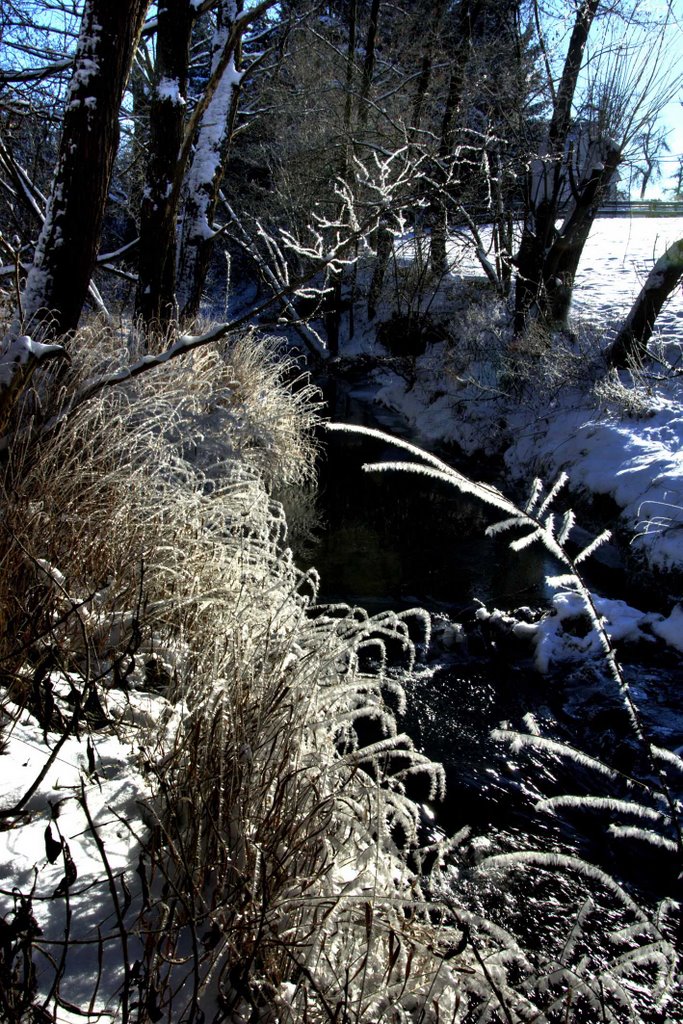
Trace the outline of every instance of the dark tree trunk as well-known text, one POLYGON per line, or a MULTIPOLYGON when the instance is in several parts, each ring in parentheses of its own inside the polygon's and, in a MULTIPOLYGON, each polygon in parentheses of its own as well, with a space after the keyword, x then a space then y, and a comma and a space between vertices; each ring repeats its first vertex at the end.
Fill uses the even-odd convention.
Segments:
POLYGON ((649 275, 622 328, 607 354, 607 359, 610 365, 619 368, 624 368, 641 363, 647 356, 647 346, 652 334, 656 320, 663 306, 683 277, 683 238, 672 245, 656 263, 649 275))
POLYGON ((428 13, 429 22, 425 40, 420 73, 417 81, 410 123, 410 136, 414 142, 417 138, 421 124, 423 108, 431 85, 437 42, 441 28, 447 0, 435 0, 433 10, 428 13))
POLYGON ((124 91, 149 0, 86 0, 71 81, 67 96, 58 161, 45 219, 22 298, 22 310, 25 321, 42 312, 51 312, 53 319, 47 331, 62 335, 77 327, 95 264, 108 190, 119 137, 118 118, 124 91))
POLYGON ((592 171, 585 182, 580 186, 573 211, 561 228, 547 257, 544 269, 545 289, 545 317, 552 325, 565 326, 568 316, 578 264, 592 226, 607 189, 621 160, 621 150, 615 147, 609 151, 603 166, 592 171))
POLYGON ((368 307, 367 314, 369 320, 373 320, 376 315, 378 305, 381 295, 387 268, 393 251, 394 243, 394 237, 382 216, 377 226, 376 237, 376 254, 374 268, 368 295, 368 307))
POLYGON ((166 5, 160 7, 158 18, 156 74, 153 96, 151 100, 149 150, 145 187, 140 208, 140 235, 138 247, 138 281, 134 315, 145 324, 163 330, 176 318, 175 271, 176 251, 176 224, 182 174, 179 155, 183 138, 186 103, 190 44, 195 12, 189 0, 166 0, 166 5))
POLYGON ((358 118, 359 126, 365 127, 370 107, 369 100, 374 72, 375 56, 375 50, 379 19, 380 0, 372 0, 369 16, 368 30, 365 47, 365 59, 363 65, 359 99, 358 118))
POLYGON ((457 12, 457 37, 452 58, 452 66, 447 97, 442 120, 437 163, 435 175, 440 187, 430 209, 431 232, 430 263, 432 272, 439 277, 447 272, 447 231, 448 205, 447 183, 449 175, 449 163, 452 159, 455 145, 457 118, 461 106, 465 80, 465 75, 470 52, 474 27, 482 9, 483 0, 460 0, 457 12))

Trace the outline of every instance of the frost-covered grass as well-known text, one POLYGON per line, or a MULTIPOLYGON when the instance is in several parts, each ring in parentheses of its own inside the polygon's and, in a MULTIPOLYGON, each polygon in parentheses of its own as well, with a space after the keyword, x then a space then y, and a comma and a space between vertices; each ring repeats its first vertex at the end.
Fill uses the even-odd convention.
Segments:
POLYGON ((83 333, 71 346, 71 375, 44 379, 17 414, 3 469, 2 728, 5 743, 0 886, 7 941, 3 947, 2 1019, 19 1022, 41 1011, 65 1020, 240 1019, 258 1012, 289 1019, 327 1019, 331 1008, 346 1002, 353 1019, 372 1019, 380 1002, 453 1005, 458 987, 452 969, 440 965, 439 944, 461 940, 457 927, 431 927, 418 878, 393 840, 396 827, 411 848, 417 844, 418 807, 405 793, 405 782, 415 772, 428 779, 426 794, 442 786, 441 775, 398 731, 383 694, 387 688, 401 701, 401 686, 384 669, 383 645, 390 640, 410 662, 412 647, 405 620, 394 615, 371 621, 359 609, 314 609, 316 579, 297 570, 286 544, 286 518, 269 489, 306 482, 311 473, 313 408, 310 388, 289 389, 270 345, 250 334, 233 345, 196 354, 94 397, 42 437, 35 420, 51 418, 88 379, 136 357, 113 335, 83 333), (372 741, 361 745, 355 729, 359 719, 376 723, 372 741))

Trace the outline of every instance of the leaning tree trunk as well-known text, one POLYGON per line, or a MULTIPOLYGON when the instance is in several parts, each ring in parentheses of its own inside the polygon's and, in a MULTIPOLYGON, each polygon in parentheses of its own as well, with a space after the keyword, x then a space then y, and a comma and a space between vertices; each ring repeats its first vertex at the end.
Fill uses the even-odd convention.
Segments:
POLYGON ((135 318, 146 326, 164 330, 176 317, 176 295, 175 260, 176 222, 182 173, 179 157, 184 130, 191 34, 196 12, 190 0, 166 0, 165 6, 160 4, 158 18, 156 71, 150 110, 150 135, 145 187, 140 208, 140 223, 138 249, 138 281, 135 303, 135 318))
POLYGON ((43 333, 64 334, 77 327, 95 264, 108 190, 119 137, 118 118, 125 88, 149 0, 86 0, 76 52, 73 73, 67 95, 58 160, 45 218, 22 297, 20 315, 24 324, 42 313, 51 313, 52 320, 43 333))
POLYGON ((656 320, 663 306, 683 277, 683 238, 672 244, 654 265, 621 330, 607 353, 607 360, 610 365, 617 368, 624 368, 641 363, 647 357, 647 346, 652 334, 656 320))

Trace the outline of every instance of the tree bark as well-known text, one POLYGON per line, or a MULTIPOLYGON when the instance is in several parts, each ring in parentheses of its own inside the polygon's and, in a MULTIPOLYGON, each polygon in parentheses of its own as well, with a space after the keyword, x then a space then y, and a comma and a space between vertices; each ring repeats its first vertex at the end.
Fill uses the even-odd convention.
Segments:
POLYGON ((550 325, 566 326, 578 264, 592 226, 607 189, 621 161, 622 153, 617 146, 609 150, 603 166, 592 170, 579 188, 573 211, 562 226, 547 256, 544 269, 545 291, 544 314, 550 325))
POLYGON ((617 337, 607 353, 607 360, 610 365, 617 368, 626 368, 632 365, 642 363, 647 356, 647 346, 652 334, 656 320, 663 306, 683 277, 683 239, 679 239, 668 248, 664 255, 657 260, 617 337))
POLYGON ((165 6, 160 5, 158 16, 156 73, 150 111, 150 131, 146 181, 140 209, 140 228, 138 248, 138 281, 135 304, 135 318, 146 326, 165 330, 177 316, 176 297, 176 224, 182 174, 179 157, 183 136, 186 105, 190 44, 195 13, 190 0, 166 0, 165 6))
POLYGON ((436 177, 440 187, 430 209, 431 232, 430 263, 432 272, 437 276, 441 276, 447 272, 447 235, 448 197, 445 190, 449 172, 448 164, 453 155, 455 145, 457 117, 461 106, 467 65, 472 42, 474 26, 482 10, 483 0, 460 0, 457 12, 457 40, 455 44, 448 90, 440 132, 436 177))
POLYGON ((212 44, 212 77, 223 64, 222 73, 198 126, 193 157, 188 169, 183 189, 185 199, 178 259, 178 297, 182 320, 190 320, 197 316, 212 252, 215 234, 214 217, 226 152, 232 132, 241 78, 241 73, 236 69, 239 58, 241 33, 234 31, 235 18, 239 12, 234 0, 222 0, 218 10, 218 21, 212 44))
POLYGON ((77 327, 95 264, 108 190, 119 138, 118 117, 125 88, 149 0, 86 0, 71 81, 67 96, 58 160, 45 218, 22 297, 21 312, 26 323, 41 313, 51 313, 52 320, 42 333, 65 334, 77 327))

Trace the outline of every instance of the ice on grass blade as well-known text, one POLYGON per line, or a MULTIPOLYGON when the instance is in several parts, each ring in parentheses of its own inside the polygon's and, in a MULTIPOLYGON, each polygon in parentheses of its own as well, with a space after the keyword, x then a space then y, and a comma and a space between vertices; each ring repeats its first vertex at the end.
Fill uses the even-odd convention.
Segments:
POLYGON ((563 546, 569 538, 571 531, 575 524, 575 515, 573 511, 569 510, 564 515, 557 536, 558 545, 563 546))
POLYGON ((529 525, 529 520, 525 517, 515 516, 500 521, 487 527, 484 533, 488 536, 494 536, 500 533, 505 532, 511 529, 525 525, 529 525))
POLYGON ((554 576, 546 576, 546 584, 556 590, 565 589, 573 593, 577 594, 577 579, 575 574, 566 573, 554 576))
POLYGON ((610 530, 604 530, 589 544, 579 552, 575 557, 573 562, 577 565, 589 558, 597 549, 611 538, 612 534, 610 530))
POLYGON ((522 551, 538 540, 543 538, 544 531, 539 528, 524 536, 513 541, 509 545, 510 549, 516 552, 522 551))
POLYGON ((545 798, 537 802, 535 806, 536 810, 544 811, 552 813, 565 809, 591 810, 609 815, 622 814, 627 815, 663 825, 670 823, 669 816, 654 808, 632 801, 610 797, 604 797, 592 795, 574 795, 564 794, 553 797, 545 798))
POLYGON ((524 511, 527 515, 531 516, 535 513, 536 507, 541 496, 543 485, 541 479, 537 477, 533 482, 529 497, 525 506, 524 511))
POLYGON ((615 837, 624 839, 640 841, 663 850, 675 856, 679 853, 679 847, 676 842, 666 837, 652 831, 634 826, 618 825, 613 823, 608 826, 608 832, 615 837))
POLYGON ((683 757, 675 751, 671 751, 653 744, 651 749, 654 757, 659 762, 674 769, 683 776, 683 757))
POLYGON ((535 513, 535 518, 541 520, 543 516, 555 500, 560 492, 567 484, 569 479, 566 473, 562 471, 535 513))
POLYGON ((520 867, 536 867, 553 871, 564 871, 581 876, 591 882, 595 882, 614 897, 622 907, 628 910, 644 921, 650 920, 645 912, 628 893, 622 885, 608 873, 581 858, 572 855, 550 851, 527 850, 496 854, 483 860, 476 868, 477 872, 488 873, 520 867))
POLYGON ((490 735, 494 741, 508 744, 513 752, 518 753, 525 749, 542 751, 561 758, 566 758, 573 761, 582 767, 590 769, 613 780, 620 778, 620 774, 600 760, 587 754, 575 747, 547 737, 503 729, 493 729, 490 735))

